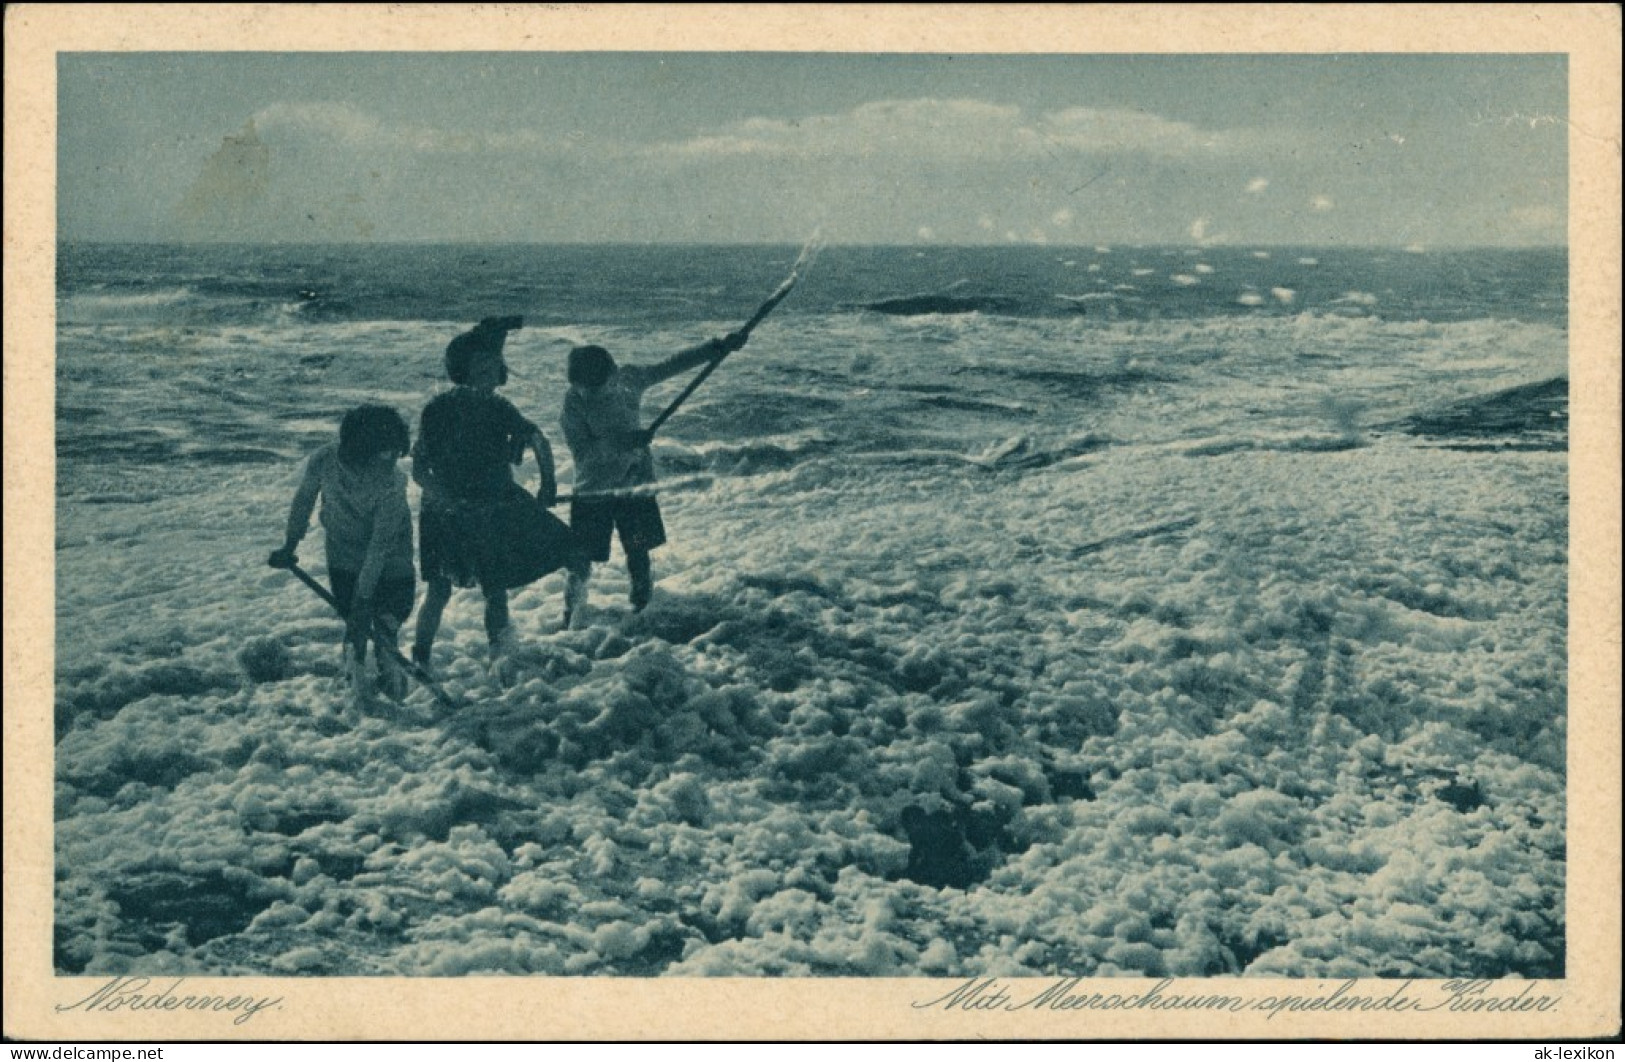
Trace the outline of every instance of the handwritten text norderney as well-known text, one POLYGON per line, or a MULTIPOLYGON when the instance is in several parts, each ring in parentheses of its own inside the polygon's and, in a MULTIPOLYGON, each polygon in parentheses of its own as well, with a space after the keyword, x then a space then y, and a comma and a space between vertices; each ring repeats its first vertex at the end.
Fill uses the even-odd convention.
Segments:
POLYGON ((55 1006, 57 1012, 179 1011, 235 1013, 233 1025, 242 1025, 262 1011, 281 1007, 282 997, 259 997, 243 994, 180 993, 185 978, 176 979, 154 992, 148 991, 154 980, 147 977, 115 977, 88 995, 74 1002, 55 1006))

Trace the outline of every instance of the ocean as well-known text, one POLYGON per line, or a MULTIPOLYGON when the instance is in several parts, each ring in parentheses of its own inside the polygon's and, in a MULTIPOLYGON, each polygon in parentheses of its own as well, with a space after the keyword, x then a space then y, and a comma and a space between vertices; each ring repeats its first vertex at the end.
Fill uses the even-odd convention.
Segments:
MULTIPOLYGON (((435 660, 462 711, 445 717, 420 690, 390 716, 348 715, 336 676, 338 620, 263 557, 278 544, 301 461, 363 400, 391 403, 412 423, 443 381, 445 342, 485 315, 523 314, 507 348, 509 396, 553 441, 566 491, 571 469, 557 424, 569 347, 599 342, 625 363, 647 363, 739 326, 796 263, 796 247, 540 246, 205 246, 64 244, 57 262, 56 475, 57 968, 70 973, 956 975, 1562 976, 1564 960, 1567 529, 1567 255, 1561 250, 1154 247, 824 248, 788 298, 671 420, 654 444, 671 543, 656 554, 656 602, 631 614, 619 551, 596 580, 589 629, 560 631, 557 575, 514 596, 526 677, 505 689, 488 676, 477 601, 454 598, 435 660), (287 656, 285 674, 249 676, 240 655, 249 641, 287 656)), ((683 386, 678 378, 650 393, 648 420, 683 386)), ((319 530, 301 557, 321 572, 319 530)))
MULTIPOLYGON (((1104 446, 1323 430, 1358 404, 1366 424, 1391 423, 1430 404, 1564 375, 1565 255, 1552 251, 1488 251, 1418 254, 1395 251, 1020 247, 929 250, 830 248, 747 352, 709 385, 667 432, 673 442, 788 440, 821 455, 956 450, 970 457, 1023 435, 1053 446, 1082 431, 1104 446), (944 299, 945 313, 883 313, 919 294, 944 299)), ((489 314, 524 314, 528 327, 509 343, 515 402, 555 435, 568 345, 598 341, 628 360, 653 360, 738 325, 792 266, 795 248, 443 246, 66 246, 59 257, 58 454, 62 494, 99 493, 123 477, 205 485, 207 467, 284 463, 318 443, 346 407, 369 397, 396 404, 410 419, 443 378, 440 355, 448 338, 489 314)))

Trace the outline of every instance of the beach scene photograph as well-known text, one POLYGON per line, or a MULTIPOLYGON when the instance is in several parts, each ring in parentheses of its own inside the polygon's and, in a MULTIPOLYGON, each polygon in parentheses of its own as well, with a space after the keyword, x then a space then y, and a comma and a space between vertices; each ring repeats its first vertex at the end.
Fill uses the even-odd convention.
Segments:
POLYGON ((1258 980, 1461 983, 1454 999, 1548 993, 1571 974, 1571 796, 1570 66, 1562 53, 1181 54, 634 50, 201 50, 61 51, 57 54, 50 424, 54 461, 49 666, 50 973, 85 986, 79 1016, 191 979, 929 979, 919 1003, 966 1010, 1007 981, 1201 999, 1258 980))

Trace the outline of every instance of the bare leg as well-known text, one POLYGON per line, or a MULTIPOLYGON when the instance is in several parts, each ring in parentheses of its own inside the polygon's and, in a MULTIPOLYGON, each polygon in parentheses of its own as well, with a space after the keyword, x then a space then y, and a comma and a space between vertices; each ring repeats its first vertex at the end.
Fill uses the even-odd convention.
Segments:
POLYGON ((425 599, 418 613, 412 656, 414 662, 428 669, 433 644, 438 632, 444 609, 451 596, 452 586, 448 579, 429 579, 425 599))
POLYGON ((640 611, 647 606, 652 596, 653 585, 651 556, 649 550, 627 550, 626 557, 631 586, 629 598, 635 612, 640 611))
POLYGON ((393 617, 381 616, 376 620, 373 640, 380 685, 386 696, 395 701, 404 699, 407 692, 407 677, 396 659, 398 652, 398 623, 393 617))
POLYGON ((484 623, 489 642, 494 646, 510 623, 507 593, 506 589, 485 589, 484 593, 485 597, 484 623))
POLYGON ((572 623, 580 619, 583 614, 582 610, 587 600, 591 569, 590 564, 583 561, 576 567, 571 567, 567 573, 565 596, 564 625, 565 629, 572 629, 572 623))
POLYGON ((344 645, 345 671, 351 694, 352 710, 365 713, 372 706, 373 682, 362 651, 358 650, 354 642, 347 640, 344 645))
POLYGON ((513 656, 516 646, 514 633, 510 623, 507 594, 506 589, 486 589, 485 594, 485 626, 487 632, 492 673, 500 685, 507 687, 513 684, 516 674, 516 662, 513 656))
POLYGON ((348 618, 344 649, 347 677, 350 684, 353 704, 356 710, 365 712, 371 705, 374 686, 367 657, 373 623, 373 618, 369 611, 358 608, 356 600, 352 599, 348 604, 351 613, 348 618))

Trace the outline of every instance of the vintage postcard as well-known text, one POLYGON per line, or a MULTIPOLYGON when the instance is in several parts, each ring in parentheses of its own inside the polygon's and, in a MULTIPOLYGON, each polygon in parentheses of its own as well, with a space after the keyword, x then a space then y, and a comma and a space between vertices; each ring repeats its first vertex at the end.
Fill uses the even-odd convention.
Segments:
POLYGON ((1616 6, 533 5, 65 7, 7 9, 5 355, 5 1035, 23 1040, 1578 1038, 1619 1032, 1619 12, 1616 6))

